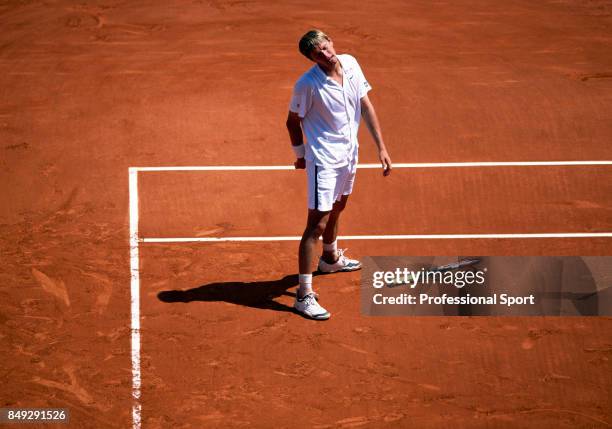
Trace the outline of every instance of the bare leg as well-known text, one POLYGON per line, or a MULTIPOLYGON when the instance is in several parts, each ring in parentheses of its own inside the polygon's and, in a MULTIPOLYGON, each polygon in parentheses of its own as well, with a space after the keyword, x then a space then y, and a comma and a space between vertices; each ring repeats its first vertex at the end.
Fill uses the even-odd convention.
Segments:
POLYGON ((299 274, 312 274, 312 260, 314 255, 315 247, 319 238, 325 229, 331 212, 323 212, 313 209, 309 209, 307 224, 300 243, 299 250, 299 274))
MULTIPOLYGON (((330 244, 336 240, 337 236, 340 214, 345 208, 349 195, 343 195, 340 200, 335 202, 331 212, 323 233, 323 243, 330 244)), ((332 263, 337 262, 338 256, 332 252, 324 251, 322 256, 326 263, 332 263)))

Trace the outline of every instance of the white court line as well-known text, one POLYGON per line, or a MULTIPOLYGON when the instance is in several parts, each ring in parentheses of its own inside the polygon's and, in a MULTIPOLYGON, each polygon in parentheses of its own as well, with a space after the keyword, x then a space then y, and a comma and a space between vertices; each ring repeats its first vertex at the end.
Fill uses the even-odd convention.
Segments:
MULTIPOLYGON (((338 236, 338 240, 432 240, 445 239, 449 240, 464 239, 518 239, 541 238, 612 238, 612 232, 602 232, 598 233, 541 233, 489 234, 447 234, 411 235, 366 235, 338 236)), ((299 241, 302 236, 262 236, 258 237, 182 237, 172 238, 168 237, 160 238, 142 238, 138 240, 143 243, 177 243, 200 242, 249 242, 284 241, 299 241)))
MULTIPOLYGON (((131 350, 132 372, 132 394, 133 398, 132 413, 133 429, 141 429, 141 377, 140 354, 141 345, 140 330, 140 294, 139 243, 223 242, 274 241, 298 241, 302 237, 296 236, 256 237, 221 237, 139 238, 139 229, 138 173, 157 171, 255 171, 294 170, 294 166, 279 165, 275 166, 186 166, 164 167, 129 167, 129 203, 131 294, 131 350)), ((382 239, 393 240, 402 239, 406 240, 435 239, 505 239, 528 238, 612 238, 612 233, 607 232, 599 233, 537 233, 515 234, 443 234, 421 235, 377 235, 339 236, 343 240, 375 240, 382 239)), ((549 161, 507 162, 462 162, 440 163, 394 163, 393 168, 442 168, 475 167, 572 166, 602 166, 612 165, 612 161, 603 160, 599 161, 549 161)), ((357 169, 381 169, 380 164, 358 164, 357 169)))
MULTIPOLYGON (((612 160, 600 160, 598 161, 533 161, 485 162, 460 162, 438 163, 403 163, 393 164, 393 168, 447 168, 470 167, 500 167, 523 166, 587 166, 612 165, 612 160)), ((134 170, 143 172, 164 171, 254 171, 295 170, 294 166, 282 165, 274 166, 195 166, 141 167, 132 167, 134 170)), ((376 169, 381 168, 381 164, 358 164, 357 168, 366 169, 376 169)))
POLYGON ((132 395, 133 399, 132 412, 133 429, 140 429, 141 425, 141 405, 140 401, 141 395, 140 338, 140 285, 139 262, 139 240, 138 236, 139 216, 138 187, 138 171, 131 168, 129 170, 129 205, 130 239, 130 260, 131 282, 131 351, 132 373, 132 395))

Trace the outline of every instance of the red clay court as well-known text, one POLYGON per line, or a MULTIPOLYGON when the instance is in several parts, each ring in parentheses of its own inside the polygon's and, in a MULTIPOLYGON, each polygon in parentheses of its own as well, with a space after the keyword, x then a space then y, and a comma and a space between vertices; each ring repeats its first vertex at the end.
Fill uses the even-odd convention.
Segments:
POLYGON ((374 255, 612 255, 612 1, 408 2, 393 1, 359 4, 341 1, 325 8, 305 2, 198 1, 160 2, 3 2, 0 6, 0 108, 2 281, 0 285, 1 407, 68 407, 71 428, 311 427, 318 428, 609 428, 612 424, 612 325, 609 317, 366 317, 359 309, 360 272, 315 277, 314 285, 333 318, 318 324, 291 312, 297 277, 297 243, 306 219, 305 173, 295 170, 285 121, 293 83, 311 65, 296 50, 300 35, 315 26, 330 34, 338 51, 356 56, 373 88, 371 94, 395 168, 389 178, 381 176, 374 144, 363 125, 360 132, 360 171, 340 228, 340 247, 349 247, 352 258, 374 255))

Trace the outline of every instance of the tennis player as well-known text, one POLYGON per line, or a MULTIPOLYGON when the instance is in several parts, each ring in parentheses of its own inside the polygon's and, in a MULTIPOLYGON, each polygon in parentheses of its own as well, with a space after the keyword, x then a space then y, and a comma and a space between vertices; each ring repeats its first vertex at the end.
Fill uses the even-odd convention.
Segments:
POLYGON ((332 40, 320 30, 310 30, 299 40, 299 50, 307 58, 315 63, 295 84, 291 100, 287 122, 291 143, 297 159, 295 163, 296 169, 306 169, 308 192, 308 214, 307 223, 299 247, 299 285, 294 305, 297 311, 307 317, 317 320, 330 319, 330 313, 318 303, 318 296, 313 292, 311 263, 319 237, 323 237, 323 252, 318 264, 319 271, 326 273, 357 270, 361 268, 361 262, 349 258, 337 247, 337 234, 340 215, 345 208, 354 183, 358 158, 358 145, 357 134, 361 116, 365 120, 367 127, 377 146, 384 176, 388 176, 393 168, 383 140, 381 130, 374 108, 367 95, 371 88, 355 58, 347 54, 336 54, 332 40))

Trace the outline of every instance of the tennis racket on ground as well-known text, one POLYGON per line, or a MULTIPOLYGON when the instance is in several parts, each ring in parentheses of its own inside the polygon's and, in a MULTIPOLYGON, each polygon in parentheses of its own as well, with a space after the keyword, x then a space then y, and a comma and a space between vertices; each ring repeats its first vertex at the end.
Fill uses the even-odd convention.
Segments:
POLYGON ((456 269, 467 266, 471 266, 476 264, 481 261, 478 259, 464 259, 455 263, 449 264, 428 269, 427 271, 434 272, 444 272, 456 269))
MULTIPOLYGON (((426 272, 445 272, 468 266, 474 265, 480 262, 480 259, 470 258, 472 259, 464 259, 459 261, 455 263, 448 264, 427 269, 426 268, 426 272)), ((389 283, 386 283, 386 286, 391 288, 414 282, 414 279, 411 274, 407 282, 397 282, 393 281, 389 283)))

